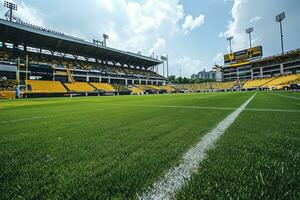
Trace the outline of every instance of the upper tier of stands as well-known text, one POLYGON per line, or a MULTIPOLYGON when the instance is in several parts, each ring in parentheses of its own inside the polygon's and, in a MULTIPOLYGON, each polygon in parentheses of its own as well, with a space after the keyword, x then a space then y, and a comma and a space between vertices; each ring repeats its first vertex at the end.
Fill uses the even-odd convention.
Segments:
MULTIPOLYGON (((104 74, 108 74, 131 75, 138 75, 148 77, 154 77, 163 78, 162 76, 150 70, 130 68, 129 67, 115 66, 107 64, 96 63, 95 61, 91 61, 75 59, 74 58, 62 57, 44 54, 40 54, 32 52, 28 52, 29 58, 29 64, 31 65, 44 67, 46 66, 50 67, 65 68, 87 70, 97 70, 104 74)), ((12 62, 17 63, 17 56, 10 51, 2 50, 0 52, 0 61, 5 62, 12 62)), ((21 59, 21 62, 25 63, 23 59, 21 59)))

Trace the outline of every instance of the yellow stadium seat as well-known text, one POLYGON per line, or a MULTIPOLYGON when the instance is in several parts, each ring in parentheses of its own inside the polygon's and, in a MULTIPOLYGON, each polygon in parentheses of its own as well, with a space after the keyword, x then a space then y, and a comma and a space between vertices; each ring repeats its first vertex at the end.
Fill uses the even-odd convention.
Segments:
POLYGON ((290 75, 286 75, 280 76, 265 84, 264 86, 265 86, 271 89, 271 88, 275 88, 279 89, 282 88, 278 86, 286 85, 292 83, 297 80, 300 79, 300 74, 292 74, 290 75))
POLYGON ((65 83, 65 85, 70 91, 79 92, 91 92, 95 91, 95 88, 88 83, 86 82, 76 82, 72 83, 65 83))
POLYGON ((10 99, 15 98, 16 94, 15 95, 15 91, 0 91, 0 99, 10 99))
POLYGON ((111 84, 107 83, 91 83, 91 85, 92 85, 99 90, 102 90, 106 92, 113 92, 117 91, 115 89, 111 84))
POLYGON ((260 78, 262 79, 258 79, 250 80, 246 82, 245 83, 243 86, 244 89, 255 88, 264 86, 266 84, 274 79, 275 78, 260 78))
POLYGON ((26 83, 26 85, 30 85, 31 87, 30 93, 66 93, 67 91, 62 84, 58 81, 50 81, 32 80, 27 80, 26 83))
POLYGON ((130 89, 132 92, 132 94, 144 94, 145 92, 146 91, 137 87, 133 87, 135 86, 131 87, 130 89))

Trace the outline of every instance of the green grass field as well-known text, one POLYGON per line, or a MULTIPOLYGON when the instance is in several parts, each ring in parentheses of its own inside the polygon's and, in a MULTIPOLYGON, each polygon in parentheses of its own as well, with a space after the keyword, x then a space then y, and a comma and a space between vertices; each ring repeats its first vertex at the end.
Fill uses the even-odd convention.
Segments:
MULTIPOLYGON (((181 156, 227 116, 252 96, 255 92, 215 93, 132 96, 61 98, 10 100, 0 100, 0 199, 136 199, 138 195, 144 192, 170 169, 181 161, 181 156)), ((175 196, 180 199, 300 199, 300 94, 289 92, 258 92, 258 94, 218 141, 216 147, 208 152, 208 156, 199 166, 199 170, 193 174, 192 178, 175 196)))

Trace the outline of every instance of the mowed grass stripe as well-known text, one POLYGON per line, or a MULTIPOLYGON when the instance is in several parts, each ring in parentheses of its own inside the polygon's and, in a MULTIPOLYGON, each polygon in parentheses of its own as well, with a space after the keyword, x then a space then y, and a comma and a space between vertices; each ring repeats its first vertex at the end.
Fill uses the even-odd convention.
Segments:
POLYGON ((214 147, 215 142, 218 140, 225 131, 235 120, 239 115, 252 100, 255 97, 256 93, 252 96, 238 108, 217 125, 217 126, 203 137, 200 142, 197 143, 196 146, 188 150, 184 155, 180 164, 175 167, 171 168, 160 180, 154 183, 150 190, 140 196, 139 199, 144 200, 151 200, 162 199, 167 200, 172 198, 178 190, 180 190, 184 185, 190 179, 192 175, 198 168, 199 163, 204 160, 207 151, 214 147))
MULTIPOLYGON (((46 104, 40 105, 13 106, 9 108, 1 110, 0 119, 4 120, 8 115, 10 119, 23 117, 33 117, 37 114, 49 115, 54 114, 62 114, 56 117, 19 123, 1 125, 0 138, 0 162, 3 163, 0 168, 0 191, 2 199, 12 199, 16 198, 35 199, 104 199, 112 198, 123 199, 136 198, 136 194, 145 190, 156 180, 170 168, 178 163, 183 153, 193 145, 207 132, 229 113, 229 110, 198 110, 191 115, 191 110, 183 109, 153 108, 135 108, 123 106, 113 107, 97 98, 76 99, 66 98, 64 99, 48 99, 51 103, 47 105, 47 100, 34 100, 34 102, 42 101, 46 104), (81 110, 86 111, 78 114, 71 113, 72 110, 81 110)), ((235 95, 221 95, 217 101, 222 101, 222 105, 235 106, 241 103, 249 97, 250 93, 235 95), (230 96, 234 96, 236 100, 232 101, 230 96)), ((110 101, 125 102, 131 104, 139 99, 139 105, 149 101, 150 97, 152 103, 161 104, 159 97, 146 96, 144 97, 123 97, 109 98, 110 101)), ((200 104, 201 99, 196 99, 197 95, 188 95, 174 100, 175 96, 168 95, 162 102, 167 103, 167 99, 171 99, 169 105, 176 104, 200 104)))
MULTIPOLYGON (((208 157, 201 165, 201 170, 194 174, 189 183, 176 196, 177 199, 299 199, 300 193, 300 173, 299 169, 300 163, 300 136, 299 132, 300 128, 300 116, 298 113, 262 112, 254 112, 245 110, 217 143, 217 147, 208 152, 208 157)), ((249 106, 267 106, 280 107, 282 99, 280 96, 272 95, 275 101, 270 101, 270 93, 259 93, 249 106)), ((289 107, 296 107, 290 101, 286 101, 289 107)))

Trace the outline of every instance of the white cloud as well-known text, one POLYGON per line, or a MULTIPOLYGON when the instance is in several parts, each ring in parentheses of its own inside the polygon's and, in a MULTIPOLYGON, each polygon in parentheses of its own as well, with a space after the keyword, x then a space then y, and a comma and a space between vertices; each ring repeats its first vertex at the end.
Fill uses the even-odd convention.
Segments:
POLYGON ((262 17, 258 16, 252 18, 248 21, 251 23, 258 21, 262 19, 262 17))
POLYGON ((179 74, 180 69, 181 70, 182 76, 185 77, 189 77, 193 74, 203 70, 205 68, 203 67, 202 66, 202 61, 198 59, 193 59, 187 56, 184 56, 176 61, 176 63, 172 66, 175 66, 171 71, 172 74, 179 74))
POLYGON ((242 8, 245 6, 248 1, 249 0, 234 0, 233 6, 231 11, 232 15, 232 19, 227 26, 227 30, 223 33, 223 37, 228 37, 233 36, 234 38, 232 41, 232 47, 233 51, 235 51, 243 49, 247 47, 247 37, 245 33, 245 28, 244 24, 246 15, 241 12, 242 8))
POLYGON ((165 39, 158 37, 156 41, 152 46, 153 47, 149 50, 148 54, 149 53, 150 56, 154 51, 155 54, 159 54, 157 53, 161 54, 165 51, 166 47, 166 43, 165 39))
POLYGON ((223 65, 224 63, 224 53, 221 52, 219 53, 215 56, 213 60, 214 62, 214 64, 223 65))
POLYGON ((196 28, 202 26, 200 25, 204 24, 205 20, 205 16, 204 15, 200 15, 194 19, 193 18, 191 15, 187 15, 185 18, 184 25, 183 23, 182 28, 185 34, 186 34, 190 31, 196 28))
POLYGON ((224 37, 223 34, 223 32, 220 32, 218 36, 220 38, 224 37))

